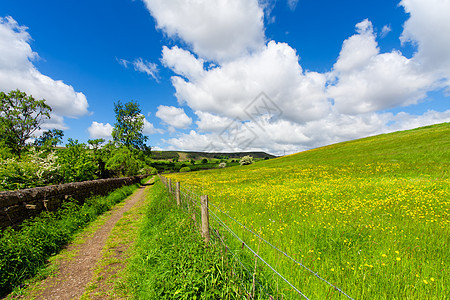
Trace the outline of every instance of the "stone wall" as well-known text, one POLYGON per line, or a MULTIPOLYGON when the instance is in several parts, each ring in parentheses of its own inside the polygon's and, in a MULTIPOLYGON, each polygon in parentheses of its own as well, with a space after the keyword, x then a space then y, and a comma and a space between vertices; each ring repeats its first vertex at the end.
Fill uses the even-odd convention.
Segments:
POLYGON ((130 185, 138 182, 147 176, 142 175, 133 177, 105 179, 48 186, 12 191, 6 191, 0 192, 0 229, 10 226, 16 226, 28 218, 38 215, 44 210, 53 211, 59 208, 64 201, 70 198, 74 199, 79 203, 83 203, 84 200, 94 195, 105 195, 112 191, 125 185, 130 185))

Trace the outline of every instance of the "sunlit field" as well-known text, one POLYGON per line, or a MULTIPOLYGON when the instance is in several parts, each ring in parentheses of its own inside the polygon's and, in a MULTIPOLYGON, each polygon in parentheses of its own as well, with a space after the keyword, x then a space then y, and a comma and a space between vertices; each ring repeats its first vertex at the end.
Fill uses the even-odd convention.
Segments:
MULTIPOLYGON (((210 202, 216 205, 309 268, 354 299, 447 299, 450 294, 449 266, 450 258, 449 228, 450 188, 449 172, 450 164, 450 124, 446 123, 418 129, 373 137, 329 146, 281 158, 260 162, 247 166, 172 175, 168 177, 199 193, 209 195, 210 202)), ((264 258, 310 299, 338 299, 346 297, 301 266, 293 262, 240 227, 215 208, 211 207, 224 221, 264 258)), ((296 294, 280 280, 273 277, 273 284, 290 300, 296 294)))

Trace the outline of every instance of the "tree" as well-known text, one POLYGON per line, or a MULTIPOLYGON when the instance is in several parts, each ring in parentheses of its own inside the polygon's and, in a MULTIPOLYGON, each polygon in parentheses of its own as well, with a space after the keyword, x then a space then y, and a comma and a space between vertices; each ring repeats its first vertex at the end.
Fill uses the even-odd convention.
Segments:
POLYGON ((50 117, 51 107, 45 103, 45 99, 40 100, 36 100, 30 95, 28 97, 26 93, 15 90, 5 94, 4 92, 0 92, 0 133, 7 147, 11 149, 13 153, 18 155, 19 158, 26 146, 26 142, 32 135, 35 131, 40 129, 40 126, 44 119, 49 119, 50 117))
POLYGON ((93 159, 91 152, 86 145, 75 140, 69 138, 65 148, 58 152, 58 163, 60 167, 60 171, 62 174, 64 182, 77 182, 82 181, 91 180, 95 179, 95 173, 94 173, 97 168, 96 164, 93 159))
POLYGON ((138 104, 133 101, 123 104, 119 101, 114 104, 114 110, 116 117, 116 122, 112 134, 114 141, 125 146, 129 148, 144 149, 146 148, 145 143, 148 138, 142 134, 144 123, 144 117, 138 104))
POLYGON ((249 165, 253 163, 253 157, 248 155, 249 156, 245 156, 241 158, 240 163, 241 167, 243 165, 249 165))
POLYGON ((58 129, 51 129, 53 130, 48 130, 44 132, 43 133, 40 137, 35 140, 35 145, 40 147, 45 146, 56 146, 56 145, 61 143, 64 135, 63 131, 58 129))

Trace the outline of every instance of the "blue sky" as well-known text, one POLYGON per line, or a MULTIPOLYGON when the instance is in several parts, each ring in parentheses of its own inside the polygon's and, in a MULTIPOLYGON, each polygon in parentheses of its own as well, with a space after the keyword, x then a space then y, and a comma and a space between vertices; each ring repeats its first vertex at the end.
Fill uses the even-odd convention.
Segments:
POLYGON ((145 132, 149 137, 149 144, 156 149, 227 151, 262 150, 275 154, 292 153, 328 144, 371 135, 450 121, 449 91, 450 85, 450 2, 438 0, 368 1, 219 0, 215 1, 156 0, 78 1, 61 1, 1 0, 0 8, 0 89, 5 92, 18 88, 38 98, 45 98, 54 109, 53 117, 43 127, 64 129, 65 135, 85 142, 88 138, 109 137, 114 120, 113 105, 116 101, 138 101, 146 118, 145 132))

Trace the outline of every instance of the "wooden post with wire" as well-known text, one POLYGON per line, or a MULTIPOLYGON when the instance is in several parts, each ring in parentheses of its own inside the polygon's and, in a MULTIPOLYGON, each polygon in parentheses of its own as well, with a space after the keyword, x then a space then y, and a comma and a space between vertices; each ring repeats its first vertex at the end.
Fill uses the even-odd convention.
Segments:
POLYGON ((209 220, 208 201, 208 196, 206 195, 202 195, 201 198, 201 209, 202 229, 202 236, 205 240, 205 243, 208 243, 210 239, 209 224, 209 220))
POLYGON ((180 182, 176 182, 175 196, 176 198, 177 205, 179 206, 181 205, 180 190, 180 182))
POLYGON ((172 185, 171 178, 169 178, 168 183, 169 194, 170 193, 172 193, 172 185))

